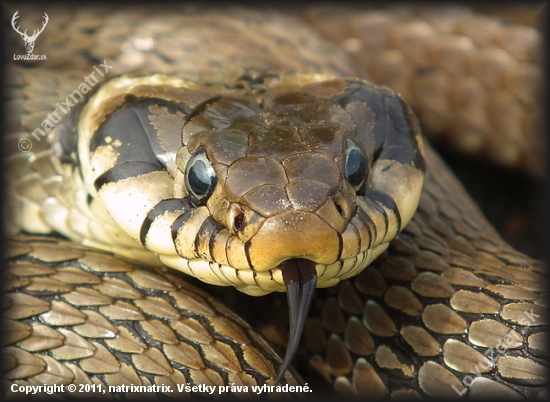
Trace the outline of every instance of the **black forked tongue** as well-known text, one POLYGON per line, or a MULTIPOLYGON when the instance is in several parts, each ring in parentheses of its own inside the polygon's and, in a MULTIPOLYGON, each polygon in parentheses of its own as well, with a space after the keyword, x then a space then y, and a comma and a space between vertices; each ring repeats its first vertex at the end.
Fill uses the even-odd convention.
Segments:
POLYGON ((302 334, 307 315, 309 311, 317 281, 317 276, 315 268, 315 263, 309 260, 299 259, 293 259, 285 261, 281 265, 282 275, 286 287, 289 309, 290 331, 288 344, 284 360, 279 372, 277 379, 277 383, 279 383, 295 354, 302 334))

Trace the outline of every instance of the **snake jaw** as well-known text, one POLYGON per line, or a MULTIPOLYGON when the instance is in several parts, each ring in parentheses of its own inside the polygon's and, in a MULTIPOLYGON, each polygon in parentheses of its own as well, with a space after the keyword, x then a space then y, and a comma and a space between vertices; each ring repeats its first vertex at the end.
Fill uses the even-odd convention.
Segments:
POLYGON ((310 308, 317 282, 317 275, 314 262, 309 260, 301 259, 291 259, 281 263, 281 269, 284 282, 286 287, 289 310, 289 315, 290 327, 288 344, 284 360, 277 377, 276 384, 280 381, 291 362, 295 354, 303 331, 306 318, 310 308))

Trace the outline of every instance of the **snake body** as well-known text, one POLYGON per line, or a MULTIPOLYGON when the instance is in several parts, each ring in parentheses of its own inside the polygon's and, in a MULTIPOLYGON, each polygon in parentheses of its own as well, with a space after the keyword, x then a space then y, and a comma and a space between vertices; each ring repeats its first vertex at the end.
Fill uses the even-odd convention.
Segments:
MULTIPOLYGON (((174 48, 162 28, 172 24, 152 19, 113 50, 106 46, 103 55, 112 52, 119 75, 94 89, 48 136, 53 146, 35 140, 35 155, 14 153, 8 157, 12 194, 13 231, 47 233, 53 230, 88 245, 154 264, 158 254, 162 262, 208 283, 231 285, 248 294, 259 295, 289 287, 281 267, 288 261, 297 261, 298 270, 314 261, 318 287, 328 287, 323 298, 317 295, 305 325, 304 344, 310 376, 332 384, 336 393, 373 397, 415 395, 449 398, 490 394, 538 396, 547 378, 544 345, 543 265, 516 252, 500 239, 431 148, 422 144, 415 116, 396 94, 361 80, 341 77, 362 75, 344 53, 293 16, 236 9, 227 14, 190 9, 171 23, 181 29, 181 44, 174 48), (506 352, 488 362, 484 352, 499 348, 506 338, 506 352), (472 381, 464 378, 478 368, 485 374, 472 381), (315 228, 306 239, 295 238, 306 227, 315 228), (148 71, 125 73, 146 65, 148 71), (427 173, 422 196, 420 190, 426 166, 427 173)), ((274 384, 275 368, 281 364, 262 340, 234 314, 172 273, 152 272, 134 263, 58 240, 18 237, 9 248, 9 326, 7 379, 21 385, 48 382, 103 384, 274 384), (58 318, 70 311, 68 322, 58 318)), ((15 105, 27 107, 18 89, 26 85, 14 82, 15 105)), ((14 67, 25 83, 37 69, 14 67)), ((13 149, 24 133, 16 133, 6 138, 13 149)), ((288 371, 281 381, 296 385, 296 375, 288 371)), ((64 88, 79 88, 78 78, 68 78, 64 88)), ((57 81, 56 66, 43 76, 57 81)), ((23 120, 23 129, 33 133, 33 124, 23 120)), ((297 314, 305 319, 308 304, 297 314)), ((83 46, 88 59, 95 51, 83 46)), ((85 63, 76 55, 73 63, 85 63)))

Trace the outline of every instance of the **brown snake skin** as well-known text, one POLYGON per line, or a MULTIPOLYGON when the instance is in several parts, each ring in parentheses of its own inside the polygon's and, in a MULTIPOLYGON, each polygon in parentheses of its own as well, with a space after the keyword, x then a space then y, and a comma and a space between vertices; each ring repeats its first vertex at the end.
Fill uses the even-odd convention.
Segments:
MULTIPOLYGON (((488 155, 496 162, 541 174, 542 158, 535 153, 541 71, 538 32, 531 27, 512 25, 462 8, 369 10, 309 8, 288 16, 263 10, 207 10, 204 14, 196 7, 185 7, 187 15, 164 10, 51 9, 49 25, 38 39, 35 52, 49 55, 45 62, 15 62, 8 68, 8 134, 2 147, 7 156, 8 180, 18 181, 41 172, 47 167, 27 164, 28 154, 16 151, 19 139, 28 135, 82 80, 92 67, 107 58, 116 74, 137 69, 180 74, 196 79, 223 79, 239 75, 250 60, 268 59, 283 71, 324 72, 365 76, 393 87, 414 107, 428 132, 445 133, 461 150, 488 155), (171 35, 185 24, 192 24, 195 35, 171 35), (321 38, 312 25, 335 42, 321 38), (228 48, 234 35, 242 40, 228 48), (220 67, 230 71, 218 77, 220 67)), ((547 398, 548 368, 546 278, 545 265, 512 249, 500 238, 438 156, 427 147, 428 174, 417 214, 384 254, 358 276, 329 289, 318 290, 296 361, 299 371, 288 371, 281 384, 309 384, 318 396, 325 392, 368 398, 397 397, 470 398, 547 398)), ((256 331, 262 331, 276 346, 282 338, 276 323, 257 325, 255 331, 222 303, 187 282, 175 272, 155 272, 146 267, 55 238, 18 236, 9 240, 5 254, 3 367, 4 389, 7 393, 12 385, 89 384, 106 389, 124 384, 172 386, 174 392, 149 393, 147 397, 163 399, 205 395, 199 392, 178 393, 176 383, 237 386, 272 385, 281 361, 256 331)), ((38 27, 45 9, 20 8, 25 26, 38 27)), ((34 185, 20 186, 22 195, 39 200, 49 191, 34 185)), ((10 32, 9 49, 18 54, 25 51, 19 35, 10 32)), ((6 233, 17 229, 17 217, 6 203, 6 233)), ((66 393, 65 397, 98 397, 98 392, 66 393)), ((45 140, 33 142, 32 153, 48 148, 45 140)), ((308 398, 311 393, 289 392, 283 397, 308 398)), ((234 389, 216 396, 245 396, 234 389)), ((261 396, 280 397, 278 392, 261 396)))

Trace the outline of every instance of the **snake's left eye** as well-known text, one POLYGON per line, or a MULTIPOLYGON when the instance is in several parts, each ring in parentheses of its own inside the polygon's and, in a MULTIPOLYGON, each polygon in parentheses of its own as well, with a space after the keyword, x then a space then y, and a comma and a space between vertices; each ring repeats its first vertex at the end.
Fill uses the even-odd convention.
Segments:
POLYGON ((185 184, 189 194, 194 202, 199 205, 204 205, 213 191, 218 181, 216 174, 211 163, 208 159, 206 153, 203 148, 200 148, 188 161, 185 172, 185 184))
POLYGON ((360 189, 366 179, 367 173, 367 166, 366 159, 361 149, 356 142, 348 138, 347 141, 347 145, 345 157, 344 174, 347 181, 353 186, 356 191, 360 189))

